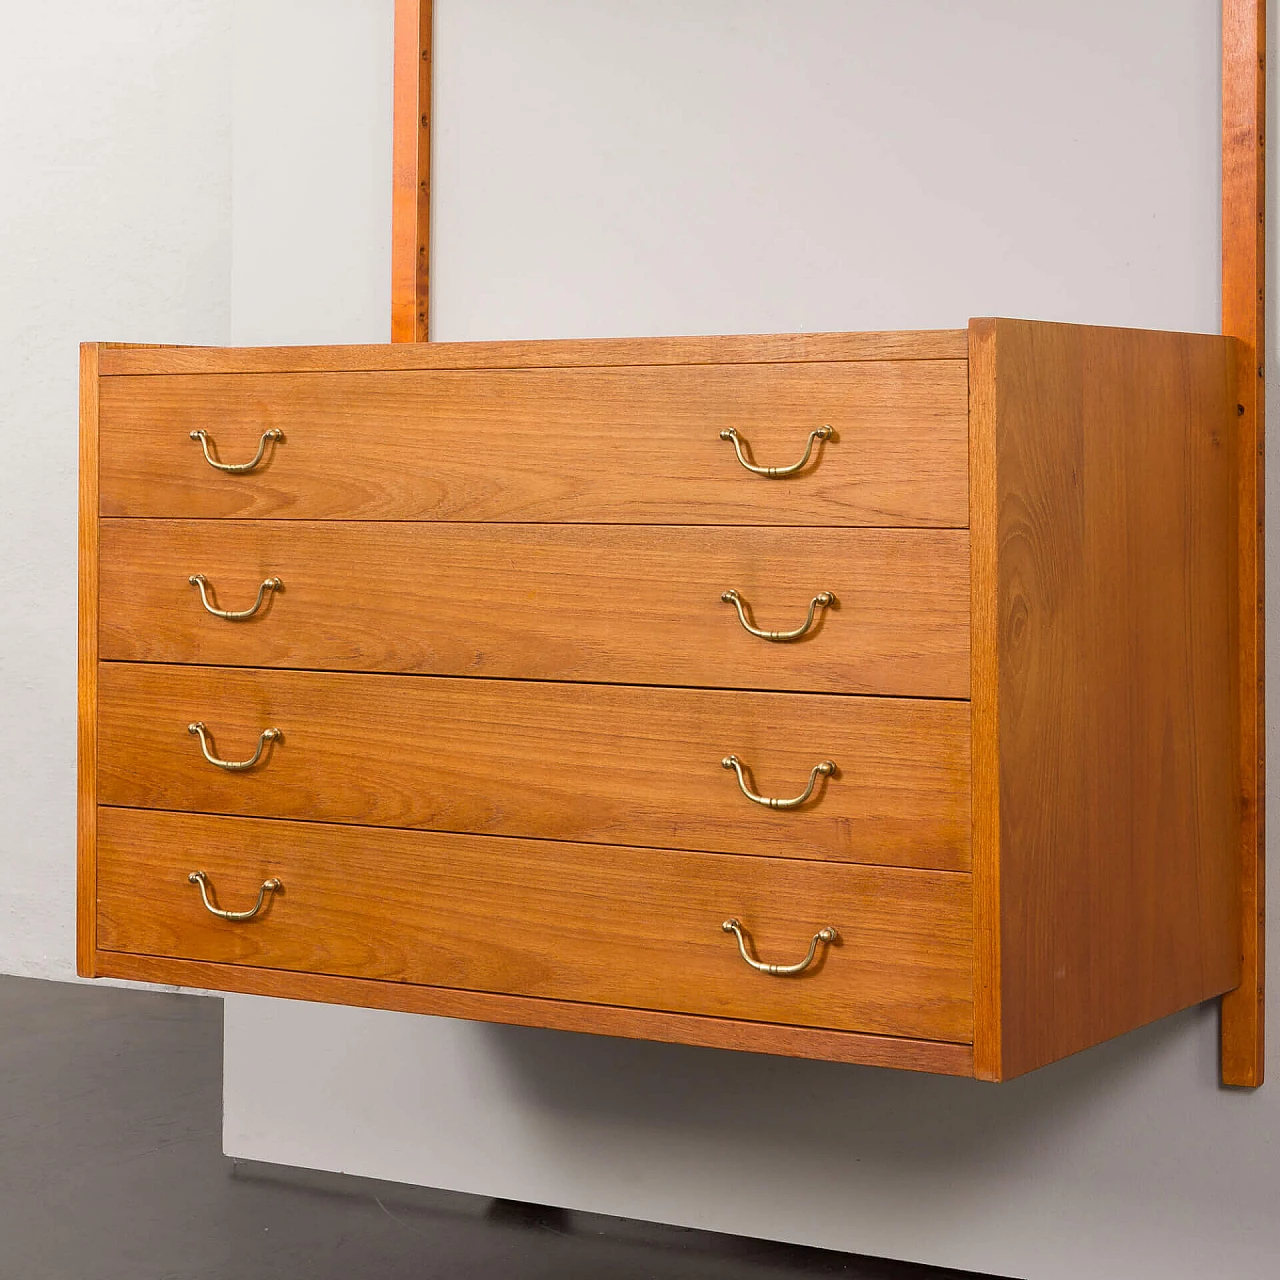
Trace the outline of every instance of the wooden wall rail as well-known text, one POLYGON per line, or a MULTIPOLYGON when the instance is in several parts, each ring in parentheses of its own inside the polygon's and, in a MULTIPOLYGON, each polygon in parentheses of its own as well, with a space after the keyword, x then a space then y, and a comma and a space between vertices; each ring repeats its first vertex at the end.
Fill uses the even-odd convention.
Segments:
POLYGON ((392 237, 392 342, 426 342, 429 334, 430 180, 430 135, 432 0, 395 0, 395 30, 392 237))
POLYGON ((1224 998, 1222 1010, 1222 1079, 1227 1085, 1258 1086, 1264 1079, 1265 915, 1264 497, 1265 315, 1265 238, 1266 0, 1224 0, 1223 6, 1222 239, 1222 331, 1241 343, 1239 542, 1241 738, 1243 819, 1242 844, 1243 984, 1224 998))

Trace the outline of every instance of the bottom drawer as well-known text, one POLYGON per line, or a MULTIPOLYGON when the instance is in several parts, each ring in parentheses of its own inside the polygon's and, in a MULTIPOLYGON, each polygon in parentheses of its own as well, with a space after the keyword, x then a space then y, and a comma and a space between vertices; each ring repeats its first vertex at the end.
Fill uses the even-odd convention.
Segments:
POLYGON ((965 874, 766 858, 103 808, 98 833, 98 945, 102 950, 966 1043, 972 1040, 972 935, 970 878, 965 874), (790 964, 803 959, 816 930, 834 926, 837 941, 818 945, 812 965, 799 975, 775 976, 753 970, 721 923, 733 916, 741 922, 751 954, 766 962, 790 964), (212 903, 221 909, 248 910, 268 877, 282 882, 251 920, 229 921, 207 912, 192 871, 205 871, 212 903))

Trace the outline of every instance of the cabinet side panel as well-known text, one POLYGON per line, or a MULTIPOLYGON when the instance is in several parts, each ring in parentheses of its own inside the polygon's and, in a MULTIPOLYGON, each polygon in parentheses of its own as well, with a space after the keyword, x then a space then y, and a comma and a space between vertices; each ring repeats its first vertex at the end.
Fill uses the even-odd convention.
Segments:
POLYGON ((80 976, 95 977, 96 930, 97 724, 99 527, 98 432, 99 383, 98 349, 95 344, 82 344, 80 359, 80 385, 78 662, 77 827, 77 971, 80 976))
POLYGON ((972 828, 972 871, 974 923, 975 1075, 988 1081, 1001 1079, 1001 1023, 999 719, 997 506, 995 434, 996 394, 996 323, 990 320, 974 320, 970 330, 969 389, 971 640, 972 828))
POLYGON ((1001 1077, 1008 1078, 1230 989, 1240 982, 1238 845, 1241 819, 1237 661, 1237 414, 1232 343, 1224 338, 1001 321, 996 323, 997 604, 1000 804, 1001 1077))

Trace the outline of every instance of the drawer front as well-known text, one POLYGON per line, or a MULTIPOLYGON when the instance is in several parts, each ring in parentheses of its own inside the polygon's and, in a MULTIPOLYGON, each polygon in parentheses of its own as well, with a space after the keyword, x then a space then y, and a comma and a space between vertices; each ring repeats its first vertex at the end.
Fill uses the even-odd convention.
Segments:
POLYGON ((967 525, 967 362, 956 360, 520 370, 107 377, 100 383, 101 512, 111 516, 345 518, 547 522, 960 527, 967 525), (798 475, 772 480, 745 470, 720 431, 735 428, 756 466, 791 466, 803 456, 809 434, 827 424, 835 429, 798 475), (251 473, 226 473, 209 465, 191 431, 205 431, 213 458, 237 466, 253 459, 265 431, 283 432, 251 473))
POLYGON ((969 691, 969 548, 967 531, 665 527, 362 522, 105 520, 101 532, 100 644, 102 657, 115 660, 753 688, 963 698, 969 691), (812 609, 813 627, 798 642, 774 642, 749 634, 724 592, 738 591, 748 623, 763 631, 792 631, 806 624, 814 597, 831 592, 834 604, 812 609), (283 589, 264 593, 252 619, 229 620, 210 614, 190 576, 205 576, 212 608, 242 612, 255 605, 262 582, 278 578, 283 589))
POLYGON ((112 805, 965 870, 970 862, 968 703, 796 694, 105 663, 99 669, 99 799, 112 805), (766 798, 795 799, 823 761, 836 763, 836 775, 818 779, 807 804, 781 811, 750 802, 723 760, 732 753, 745 765, 747 785, 766 798), (253 768, 232 773, 207 762, 192 722, 207 724, 211 754, 236 763, 250 757, 266 728, 282 731, 253 768))
POLYGON ((967 875, 640 849, 104 809, 99 812, 98 942, 105 950, 961 1042, 972 1041, 971 894, 967 875), (722 925, 729 916, 740 920, 755 956, 768 964, 801 961, 816 930, 834 926, 839 941, 817 947, 812 967, 797 976, 770 976, 750 969, 722 925), (204 871, 215 906, 248 910, 266 878, 278 878, 283 886, 251 921, 231 922, 209 914, 190 872, 204 871))

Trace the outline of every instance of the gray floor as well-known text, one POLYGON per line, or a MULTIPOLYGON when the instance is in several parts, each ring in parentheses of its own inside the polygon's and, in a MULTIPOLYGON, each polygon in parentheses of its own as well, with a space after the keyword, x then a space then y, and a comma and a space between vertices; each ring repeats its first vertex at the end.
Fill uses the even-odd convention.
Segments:
POLYGON ((209 998, 0 977, 0 1280, 337 1280, 338 1276, 375 1280, 488 1280, 673 1280, 677 1277, 748 1280, 835 1276, 876 1280, 958 1280, 961 1274, 724 1236, 287 1168, 230 1161, 220 1151, 222 1002, 209 998))

